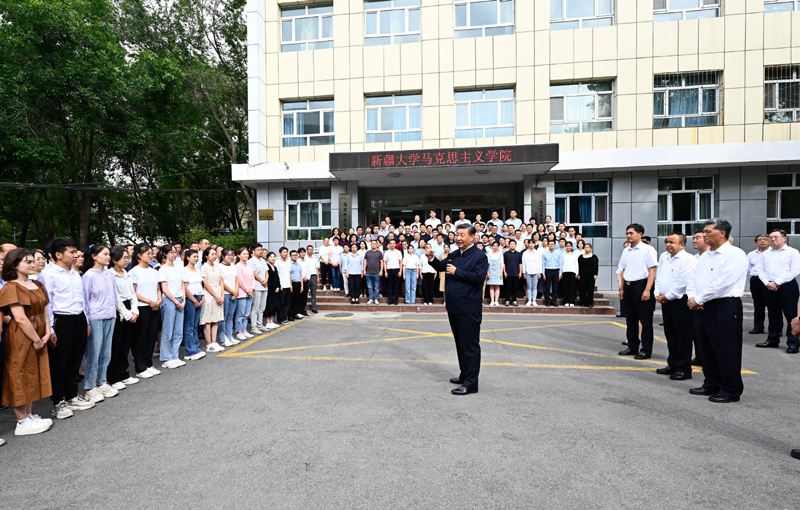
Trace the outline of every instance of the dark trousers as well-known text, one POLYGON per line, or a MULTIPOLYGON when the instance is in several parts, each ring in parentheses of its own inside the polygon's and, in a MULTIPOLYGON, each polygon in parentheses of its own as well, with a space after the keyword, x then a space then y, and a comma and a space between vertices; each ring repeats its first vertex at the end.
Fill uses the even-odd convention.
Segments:
POLYGON ((769 326, 768 330, 769 332, 767 341, 776 344, 780 344, 780 337, 783 327, 783 317, 786 317, 787 325, 786 333, 788 346, 796 346, 800 347, 800 341, 791 334, 791 320, 797 317, 797 304, 800 297, 800 293, 796 279, 789 282, 782 285, 775 291, 771 291, 766 288, 764 294, 768 310, 769 326))
MULTIPOLYGON (((129 321, 122 320, 118 317, 114 329, 112 340, 111 358, 107 370, 107 382, 112 385, 117 382, 121 382, 129 377, 129 355, 131 348, 131 342, 136 329, 136 324, 129 321)), ((130 301, 125 301, 126 308, 130 309, 130 301)), ((138 314, 138 309, 133 311, 138 314)), ((190 302, 191 306, 195 306, 190 302)))
POLYGON ((88 338, 87 321, 83 312, 77 315, 68 315, 54 314, 54 329, 57 339, 56 347, 48 346, 49 364, 52 390, 51 401, 55 404, 63 400, 69 401, 78 395, 79 379, 79 369, 84 356, 88 338))
POLYGON ((287 321, 289 317, 291 301, 292 295, 291 288, 282 288, 278 294, 277 313, 277 320, 279 323, 287 321))
POLYGON ((320 285, 327 285, 331 284, 332 280, 332 274, 330 265, 320 261, 320 285))
POLYGON ((307 294, 311 299, 311 309, 316 312, 316 302, 317 282, 318 278, 316 274, 311 275, 308 282, 306 282, 307 286, 307 294))
POLYGON ((654 333, 653 332, 653 317, 656 303, 651 290, 649 301, 641 301, 641 299, 648 280, 644 279, 634 282, 624 282, 624 293, 623 297, 626 310, 627 337, 628 347, 635 351, 639 351, 640 344, 639 333, 639 322, 642 326, 641 341, 641 351, 647 354, 652 354, 654 333))
POLYGON ((555 304, 558 296, 559 278, 559 269, 545 269, 545 274, 544 272, 545 280, 544 295, 545 305, 550 304, 555 304))
POLYGON ((138 306, 139 316, 137 319, 134 335, 132 339, 131 350, 133 354, 135 371, 139 373, 143 372, 152 366, 152 356, 157 338, 156 337, 160 328, 160 312, 147 306, 138 306))
POLYGON ((665 336, 667 340, 668 352, 667 364, 681 372, 691 372, 692 342, 694 335, 694 318, 691 311, 687 305, 687 296, 662 304, 662 310, 665 336))
POLYGON ((432 303, 434 294, 434 282, 436 274, 434 273, 422 273, 423 280, 423 284, 422 288, 423 296, 423 303, 432 303))
POLYGON ((741 375, 743 314, 741 298, 729 300, 713 300, 704 304, 704 309, 697 312, 698 318, 696 329, 705 381, 703 387, 723 395, 738 397, 743 393, 743 383, 741 375))
POLYGON ((463 381, 462 385, 468 388, 477 388, 480 368, 481 352, 479 341, 480 333, 480 326, 482 319, 482 314, 462 314, 448 313, 448 317, 455 342, 459 364, 460 372, 459 379, 463 381))
POLYGON ((399 269, 387 269, 387 275, 388 273, 387 282, 388 300, 389 304, 397 304, 399 299, 400 293, 400 286, 399 269))
POLYGON ((300 303, 299 308, 299 312, 297 313, 302 313, 306 311, 308 300, 309 291, 310 285, 310 280, 303 282, 303 289, 301 295, 299 299, 300 303))
POLYGON ((302 311, 302 292, 301 290, 302 282, 298 282, 292 281, 292 286, 290 300, 290 307, 288 316, 289 320, 294 320, 298 314, 302 311))
POLYGON ((563 298, 565 304, 574 304, 576 296, 577 282, 576 273, 572 272, 563 272, 561 281, 559 283, 560 294, 563 298))
POLYGON ((362 280, 361 274, 349 274, 349 287, 350 297, 353 299, 358 299, 360 296, 361 278, 362 280))
POLYGON ((517 302, 517 295, 519 287, 519 276, 515 276, 509 275, 506 279, 505 285, 506 295, 506 302, 517 302))
POLYGON ((758 276, 751 276, 750 281, 750 290, 752 295, 754 307, 754 324, 753 329, 759 330, 763 330, 766 317, 766 296, 765 298, 766 287, 758 276))
POLYGON ((584 274, 580 274, 579 287, 579 297, 581 306, 593 306, 595 281, 593 273, 588 273, 584 274))

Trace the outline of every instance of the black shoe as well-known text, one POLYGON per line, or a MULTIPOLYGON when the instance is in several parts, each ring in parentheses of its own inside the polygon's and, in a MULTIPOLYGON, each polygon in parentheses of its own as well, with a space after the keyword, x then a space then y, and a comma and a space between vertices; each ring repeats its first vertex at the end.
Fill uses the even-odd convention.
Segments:
POLYGON ((634 350, 629 347, 623 351, 621 351, 617 354, 622 355, 634 355, 634 356, 639 354, 639 352, 638 350, 634 350))
POLYGON ((302 313, 301 311, 301 315, 306 316, 306 317, 310 315, 309 314, 307 311, 303 311, 302 313))
POLYGON ((451 378, 450 381, 450 383, 454 384, 463 385, 463 380, 459 378, 451 378))
POLYGON ((793 458, 800 459, 800 449, 792 449, 790 453, 793 458))
POLYGON ((627 341, 623 341, 622 343, 621 341, 621 345, 628 345, 628 342, 627 341))
POLYGON ((478 392, 478 388, 477 386, 469 387, 461 386, 452 390, 451 389, 451 393, 455 395, 464 395, 472 393, 476 393, 478 392))
POLYGON ((512 304, 512 306, 517 307, 518 305, 519 304, 515 301, 513 301, 512 304))
POLYGON ((765 332, 766 331, 762 328, 758 329, 759 328, 754 328, 747 333, 752 334, 764 334, 765 332))
POLYGON ((740 397, 729 396, 727 395, 716 394, 709 397, 709 401, 717 403, 725 403, 738 402, 740 399, 740 397))
POLYGON ((779 342, 771 342, 768 340, 763 341, 765 342, 755 344, 756 347, 761 348, 778 348, 779 346, 779 342))
POLYGON ((797 353, 800 351, 800 347, 799 349, 798 346, 788 346, 786 352, 789 353, 797 353))
POLYGON ((505 306, 510 306, 511 304, 511 302, 507 300, 505 303, 505 306))
POLYGON ((692 373, 690 372, 686 372, 678 371, 669 376, 671 380, 683 380, 692 379, 692 373))
POLYGON ((311 312, 315 314, 318 314, 318 311, 316 309, 312 309, 311 312))
POLYGON ((691 365, 696 366, 702 366, 701 360, 697 357, 696 357, 691 360, 691 365))
POLYGON ((660 324, 659 322, 659 326, 662 326, 663 328, 664 324, 662 321, 660 324))
POLYGON ((657 369, 656 372, 658 374, 665 375, 669 375, 673 374, 677 372, 677 369, 673 367, 669 366, 666 367, 657 369))
POLYGON ((717 394, 717 391, 705 388, 706 387, 701 387, 697 388, 693 388, 689 390, 689 394, 697 395, 712 396, 717 394))
POLYGON ((651 356, 650 354, 642 352, 639 352, 634 358, 634 359, 639 360, 649 359, 651 356))
POLYGON ((624 318, 627 316, 622 314, 617 314, 616 317, 619 318, 624 318))

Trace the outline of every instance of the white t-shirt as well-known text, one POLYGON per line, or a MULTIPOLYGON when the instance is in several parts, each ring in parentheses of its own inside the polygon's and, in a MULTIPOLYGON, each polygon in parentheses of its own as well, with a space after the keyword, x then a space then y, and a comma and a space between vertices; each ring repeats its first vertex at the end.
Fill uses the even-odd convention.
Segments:
MULTIPOLYGON (((253 257, 247 261, 247 264, 260 278, 265 279, 266 272, 268 267, 268 264, 265 259, 253 257)), ((255 282, 255 291, 263 291, 268 290, 257 279, 255 282)))
MULTIPOLYGON (((226 286, 233 290, 235 289, 236 277, 236 270, 234 264, 227 265, 220 263, 219 268, 220 274, 226 286)), ((224 289, 224 294, 231 294, 231 293, 224 289)))
MULTIPOLYGON (((128 273, 131 278, 134 285, 136 293, 150 300, 157 301, 157 291, 159 278, 158 273, 155 269, 149 267, 144 269, 137 265, 128 273)), ((140 307, 149 306, 147 303, 142 302, 138 303, 140 307)))
POLYGON ((159 284, 166 281, 167 287, 175 299, 184 298, 182 268, 172 266, 162 265, 158 272, 158 280, 159 284))
POLYGON ((384 253, 383 258, 386 264, 386 269, 399 269, 402 258, 402 251, 395 249, 393 250, 386 250, 384 253))
POLYGON ((320 261, 323 263, 329 264, 330 262, 331 246, 324 246, 320 247, 318 252, 319 254, 320 261))
POLYGON ((419 257, 421 268, 421 272, 424 273, 431 273, 435 274, 436 270, 431 266, 427 257, 427 256, 422 255, 424 256, 419 257))
POLYGON ((276 261, 275 265, 278 271, 281 288, 285 289, 292 287, 291 282, 291 265, 292 263, 290 259, 284 260, 280 259, 276 261))
POLYGON ((425 226, 430 226, 435 229, 441 224, 441 221, 437 218, 430 218, 425 221, 425 226))
POLYGON ((341 255, 343 252, 343 247, 339 245, 335 246, 331 246, 331 256, 330 260, 331 260, 330 264, 340 264, 340 259, 341 255))
POLYGON ((412 254, 406 253, 404 260, 404 270, 410 270, 419 269, 421 265, 420 259, 416 254, 412 254))
POLYGON ((196 270, 192 271, 185 266, 182 271, 183 282, 187 283, 188 290, 191 294, 196 296, 198 295, 202 297, 204 292, 203 289, 203 280, 201 272, 196 270))

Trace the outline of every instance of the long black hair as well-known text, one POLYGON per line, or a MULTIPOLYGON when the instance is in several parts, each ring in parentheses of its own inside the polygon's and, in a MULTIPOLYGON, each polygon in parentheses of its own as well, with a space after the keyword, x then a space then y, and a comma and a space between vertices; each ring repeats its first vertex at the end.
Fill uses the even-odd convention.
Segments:
POLYGON ((184 249, 183 259, 184 265, 189 265, 188 261, 190 257, 194 254, 198 253, 198 250, 190 249, 186 249, 185 251, 184 249))
POLYGON ((210 246, 204 250, 202 256, 202 264, 204 264, 207 262, 208 256, 212 250, 216 252, 216 248, 213 248, 210 246))
POLYGON ((166 255, 174 249, 174 244, 165 244, 159 248, 159 252, 156 256, 157 262, 162 265, 163 265, 166 259, 166 255))
POLYGON ((114 265, 118 261, 123 259, 127 252, 127 245, 120 245, 113 247, 110 251, 111 256, 108 267, 111 269, 114 265))
POLYGON ((81 274, 85 274, 88 270, 93 268, 95 263, 94 259, 91 257, 98 255, 105 249, 109 249, 108 246, 101 244, 96 244, 86 249, 84 253, 84 262, 80 270, 81 274))
POLYGON ((138 266, 140 262, 139 257, 143 252, 151 250, 151 246, 146 243, 139 243, 134 246, 134 252, 132 256, 131 266, 134 267, 138 266))

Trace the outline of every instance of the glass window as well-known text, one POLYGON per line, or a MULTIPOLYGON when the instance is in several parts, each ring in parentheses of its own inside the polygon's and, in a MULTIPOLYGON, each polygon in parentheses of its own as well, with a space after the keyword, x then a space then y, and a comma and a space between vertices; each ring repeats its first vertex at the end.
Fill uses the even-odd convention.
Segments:
POLYGON ((333 3, 325 4, 312 4, 302 7, 285 8, 281 10, 281 52, 297 51, 329 48, 333 47, 333 32, 332 27, 333 3))
POLYGON ((334 144, 334 101, 330 99, 322 99, 320 100, 285 101, 282 104, 283 128, 283 147, 289 147, 323 145, 329 145, 334 144))
POLYGON ((721 89, 719 83, 719 73, 715 71, 670 75, 655 75, 654 80, 654 128, 683 127, 712 126, 721 124, 720 109, 721 89))
POLYGON ((375 45, 398 44, 421 41, 420 8, 421 0, 365 0, 365 25, 366 29, 365 46, 375 45))
POLYGON ((662 178, 658 180, 658 236, 666 236, 673 232, 681 232, 688 236, 692 235, 694 231, 702 229, 704 221, 713 217, 713 203, 714 197, 713 184, 714 180, 712 176, 704 176, 702 177, 694 177, 662 178))
POLYGON ((614 5, 614 0, 550 0, 550 30, 560 30, 613 25, 614 5))
POLYGON ((556 207, 555 221, 564 223, 569 227, 574 226, 577 232, 581 233, 586 237, 608 237, 608 181, 604 180, 596 181, 556 181, 554 186, 556 207))
POLYGON ((785 11, 800 10, 800 0, 764 0, 764 12, 772 12, 785 11))
POLYGON ((656 22, 689 19, 720 17, 720 0, 654 0, 654 4, 653 21, 656 22))
POLYGON ((412 94, 399 94, 387 96, 370 96, 366 98, 366 143, 372 143, 414 141, 422 140, 421 119, 421 92, 412 94))
POLYGON ((800 174, 770 174, 767 178, 768 193, 767 208, 767 223, 768 229, 781 228, 789 234, 800 234, 800 174))
POLYGON ((286 189, 286 196, 286 240, 319 240, 330 235, 331 231, 331 197, 330 188, 314 188, 310 189, 286 189))
POLYGON ((455 138, 464 138, 514 136, 514 89, 485 89, 474 91, 455 91, 456 119, 455 138))
POLYGON ((766 123, 787 122, 800 122, 800 65, 783 65, 781 66, 769 66, 765 68, 765 76, 764 99, 765 111, 764 115, 766 123))
POLYGON ((454 38, 461 38, 478 37, 510 34, 514 34, 514 5, 513 0, 454 0, 454 38))
POLYGON ((550 85, 550 109, 551 113, 550 128, 550 133, 569 133, 607 131, 613 130, 613 82, 609 81, 560 85, 550 85))

